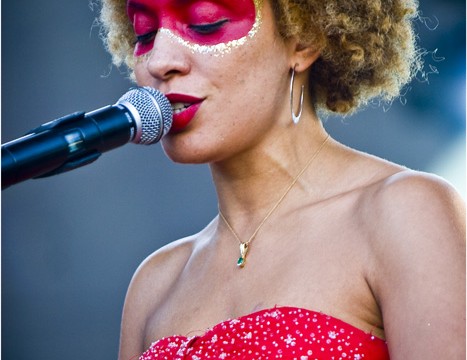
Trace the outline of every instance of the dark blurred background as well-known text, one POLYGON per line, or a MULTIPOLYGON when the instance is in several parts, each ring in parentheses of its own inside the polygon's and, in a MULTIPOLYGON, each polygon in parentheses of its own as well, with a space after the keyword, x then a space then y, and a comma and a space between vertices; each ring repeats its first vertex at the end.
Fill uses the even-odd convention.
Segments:
MULTIPOLYGON (((165 243, 200 230, 216 213, 216 201, 207 166, 176 165, 166 159, 159 145, 147 147, 128 145, 103 155, 96 163, 69 173, 47 179, 26 181, 2 192, 2 338, 2 359, 115 359, 117 355, 120 317, 126 289, 134 270, 145 257, 165 243)), ((1 34, 2 66, 2 143, 18 137, 40 124, 78 110, 89 111, 114 102, 131 86, 124 71, 112 67, 110 57, 103 49, 95 22, 97 7, 90 6, 87 0, 55 0, 41 1, 16 0, 2 2, 1 34)), ((425 20, 417 22, 422 47, 427 49, 425 72, 430 73, 427 81, 414 81, 400 100, 396 100, 388 110, 376 106, 345 119, 327 118, 326 126, 334 137, 349 145, 419 170, 434 172, 446 178, 465 196, 465 2, 458 0, 443 1, 421 0, 421 11, 425 20)))

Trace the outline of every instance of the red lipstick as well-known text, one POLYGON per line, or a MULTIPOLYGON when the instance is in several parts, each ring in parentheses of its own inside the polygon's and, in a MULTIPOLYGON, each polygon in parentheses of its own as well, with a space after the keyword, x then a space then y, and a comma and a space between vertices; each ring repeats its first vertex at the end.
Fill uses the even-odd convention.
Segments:
POLYGON ((204 99, 199 98, 183 94, 170 93, 166 95, 172 106, 173 112, 173 121, 172 126, 170 132, 177 132, 181 131, 186 128, 195 116, 202 103, 204 99))

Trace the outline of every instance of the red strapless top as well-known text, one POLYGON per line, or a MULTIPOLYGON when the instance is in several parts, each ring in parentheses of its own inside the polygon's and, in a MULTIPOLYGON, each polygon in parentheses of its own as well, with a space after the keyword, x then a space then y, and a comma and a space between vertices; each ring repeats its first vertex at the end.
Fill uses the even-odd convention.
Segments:
POLYGON ((315 359, 372 360, 388 360, 389 356, 386 342, 347 323, 322 313, 294 307, 276 307, 272 309, 263 310, 235 319, 225 321, 208 330, 201 336, 186 337, 182 336, 170 336, 157 341, 141 356, 139 360, 167 359, 174 360, 188 359, 192 360, 211 359, 252 359, 256 360, 271 359, 286 359, 309 360, 315 359))

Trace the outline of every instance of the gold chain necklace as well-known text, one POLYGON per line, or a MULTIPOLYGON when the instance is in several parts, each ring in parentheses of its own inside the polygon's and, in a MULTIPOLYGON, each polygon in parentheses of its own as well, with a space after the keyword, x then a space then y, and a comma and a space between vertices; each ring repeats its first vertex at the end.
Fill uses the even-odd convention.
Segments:
POLYGON ((243 268, 246 262, 246 257, 249 250, 250 244, 256 236, 259 231, 263 225, 276 209, 280 204, 301 176, 311 164, 321 151, 329 138, 329 134, 319 147, 313 154, 307 162, 302 170, 296 176, 276 203, 270 210, 263 219, 250 237, 246 242, 242 242, 239 237, 225 217, 221 210, 218 206, 219 215, 227 226, 230 231, 238 241, 240 245, 240 257, 238 258, 237 265, 238 267, 243 268))

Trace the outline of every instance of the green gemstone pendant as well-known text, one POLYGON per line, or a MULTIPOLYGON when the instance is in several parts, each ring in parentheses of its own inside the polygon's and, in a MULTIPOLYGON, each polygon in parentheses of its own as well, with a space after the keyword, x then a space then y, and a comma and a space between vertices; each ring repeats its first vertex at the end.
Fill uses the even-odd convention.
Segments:
POLYGON ((248 243, 241 243, 240 246, 240 257, 238 258, 237 265, 238 267, 243 268, 246 262, 246 257, 248 252, 249 246, 248 248, 248 243))

